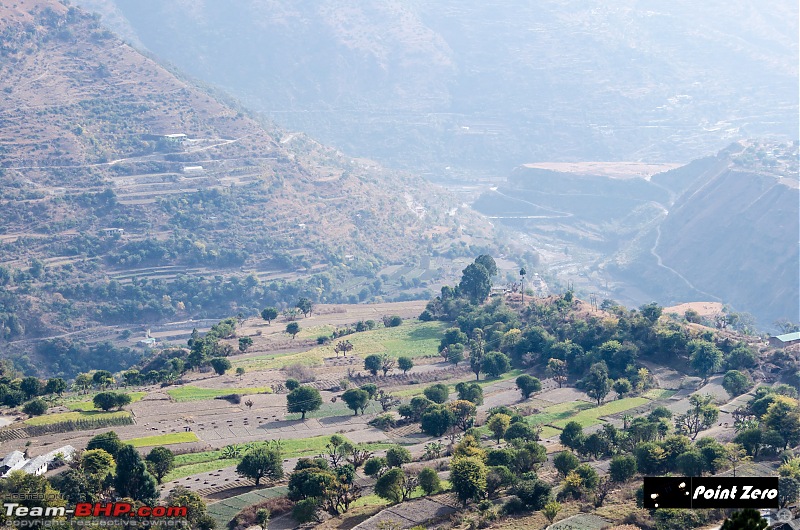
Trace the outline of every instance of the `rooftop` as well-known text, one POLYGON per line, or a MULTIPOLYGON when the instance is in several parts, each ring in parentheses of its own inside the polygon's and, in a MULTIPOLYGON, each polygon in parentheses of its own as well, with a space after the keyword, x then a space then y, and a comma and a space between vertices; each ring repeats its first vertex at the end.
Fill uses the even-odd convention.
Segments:
POLYGON ((789 342, 797 340, 800 340, 800 332, 793 332, 795 333, 790 333, 776 336, 775 338, 783 342, 789 342))

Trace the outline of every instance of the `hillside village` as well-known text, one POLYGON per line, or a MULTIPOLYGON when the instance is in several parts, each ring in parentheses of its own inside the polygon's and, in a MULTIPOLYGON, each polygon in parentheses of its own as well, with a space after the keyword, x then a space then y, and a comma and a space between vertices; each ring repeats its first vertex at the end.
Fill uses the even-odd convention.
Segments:
MULTIPOLYGON (((778 135, 731 141, 727 148, 692 162, 530 162, 461 181, 446 165, 447 190, 421 177, 349 154, 270 123, 219 89, 190 78, 114 34, 97 16, 64 0, 17 0, 0 4, 0 495, 22 509, 0 511, 2 527, 102 528, 113 522, 138 527, 211 529, 436 530, 649 530, 786 528, 800 519, 800 327, 796 321, 798 143, 778 135), (768 510, 656 508, 644 493, 643 477, 777 477, 777 508, 768 510), (85 503, 120 503, 134 510, 130 518, 74 517, 66 510, 85 503), (177 520, 143 518, 170 507, 187 507, 177 520)), ((489 117, 457 125, 459 137, 500 138, 509 130, 489 117)), ((682 119, 690 119, 691 95, 668 97, 682 119)), ((111 0, 81 0, 119 15, 111 0)), ((591 135, 614 136, 606 125, 591 124, 591 135)), ((417 27, 418 20, 406 12, 399 28, 417 27)), ((495 146, 502 159, 518 148, 495 146)), ((458 7, 450 14, 464 17, 476 10, 458 7)), ((545 144, 581 142, 553 136, 545 144)), ((343 21, 323 9, 321 19, 343 21)))
MULTIPOLYGON (((187 347, 166 347, 146 365, 115 374, 99 371, 77 376, 70 390, 48 380, 38 383, 40 397, 25 405, 0 432, 9 471, 26 464, 60 461, 41 476, 63 493, 89 477, 84 459, 99 452, 131 459, 153 483, 123 494, 144 502, 197 498, 206 506, 194 525, 247 528, 269 509, 268 528, 317 527, 397 528, 542 527, 562 521, 581 528, 621 525, 662 530, 715 521, 727 514, 643 509, 636 497, 642 475, 670 471, 691 475, 754 476, 777 474, 796 481, 798 457, 790 451, 800 443, 800 411, 797 400, 799 346, 788 335, 768 340, 719 328, 725 316, 719 304, 689 304, 673 310, 652 304, 630 312, 607 300, 597 305, 566 295, 538 298, 529 292, 493 292, 486 269, 495 261, 482 255, 465 270, 460 283, 427 302, 325 306, 299 302, 297 311, 265 312, 263 318, 221 321, 205 335, 194 333, 187 347), (315 472, 334 481, 318 494, 305 493, 299 477, 310 479, 315 472), (264 459, 254 468, 242 463, 264 459), (29 405, 42 401, 43 411, 29 405), (62 389, 48 395, 47 387, 62 389)), ((110 476, 99 489, 86 483, 100 499, 120 496, 119 463, 114 477, 113 464, 104 468, 110 476)), ((17 378, 3 385, 5 393, 33 385, 17 378)))

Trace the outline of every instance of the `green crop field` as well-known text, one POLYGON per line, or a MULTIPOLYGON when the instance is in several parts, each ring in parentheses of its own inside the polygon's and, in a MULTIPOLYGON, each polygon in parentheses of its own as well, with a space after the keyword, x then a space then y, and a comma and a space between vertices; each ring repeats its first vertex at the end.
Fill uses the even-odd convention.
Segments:
MULTIPOLYGON (((438 355, 438 347, 445 325, 440 322, 422 322, 412 319, 403 322, 401 326, 390 328, 382 328, 351 334, 336 340, 327 345, 319 346, 304 352, 282 355, 261 355, 233 361, 234 367, 244 367, 247 371, 273 369, 277 369, 296 363, 307 365, 320 365, 325 357, 335 357, 334 346, 338 340, 349 340, 354 346, 352 353, 364 357, 369 355, 386 353, 394 357, 406 356, 413 358, 438 355)), ((333 329, 329 326, 321 326, 307 329, 308 339, 323 335, 329 335, 333 329)))
POLYGON ((239 388, 217 389, 202 388, 190 385, 186 385, 173 389, 167 391, 168 395, 177 402, 183 402, 201 400, 213 399, 217 397, 234 393, 242 395, 264 393, 270 393, 273 391, 268 387, 255 387, 239 388))
MULTIPOLYGON (((600 406, 601 407, 591 406, 587 407, 583 406, 579 407, 577 413, 568 417, 561 418, 550 422, 553 426, 563 428, 570 421, 577 421, 583 428, 601 423, 600 418, 606 416, 626 411, 649 403, 648 399, 641 397, 631 397, 613 401, 600 406)), ((546 412, 551 408, 547 408, 546 412)))
POLYGON ((271 498, 283 496, 289 492, 287 486, 277 486, 275 487, 255 490, 250 492, 225 499, 208 505, 207 511, 217 522, 217 528, 227 528, 229 522, 238 513, 249 506, 256 504, 271 498))
POLYGON ((125 440, 125 443, 131 444, 135 447, 140 447, 159 446, 191 442, 196 442, 200 441, 194 432, 180 432, 174 433, 125 440))
MULTIPOLYGON (((175 457, 175 468, 164 478, 165 482, 208 471, 213 471, 238 464, 240 458, 222 458, 223 450, 215 450, 202 452, 179 455, 175 457)), ((330 440, 330 436, 318 436, 309 438, 281 440, 281 452, 283 458, 310 457, 321 454, 330 440)), ((370 451, 384 450, 394 445, 389 443, 367 443, 357 445, 370 451)), ((267 442, 252 444, 256 446, 261 446, 267 442)), ((244 451, 245 444, 240 444, 244 451)))
POLYGON ((76 411, 43 415, 27 419, 24 423, 28 425, 45 425, 69 421, 73 421, 104 418, 130 417, 129 411, 117 411, 107 412, 91 410, 89 411, 76 411))
MULTIPOLYGON (((66 407, 73 411, 92 411, 96 409, 96 408, 91 400, 86 401, 77 401, 64 403, 66 407)), ((131 397, 131 403, 139 401, 146 395, 146 392, 131 392, 127 394, 131 397)))
POLYGON ((163 481, 166 482, 205 472, 219 470, 231 466, 236 466, 239 462, 239 458, 226 459, 218 458, 213 460, 180 466, 177 466, 164 477, 163 481))
POLYGON ((655 388, 657 389, 651 389, 642 394, 642 396, 648 399, 652 400, 667 399, 673 396, 676 392, 675 390, 661 389, 655 388))

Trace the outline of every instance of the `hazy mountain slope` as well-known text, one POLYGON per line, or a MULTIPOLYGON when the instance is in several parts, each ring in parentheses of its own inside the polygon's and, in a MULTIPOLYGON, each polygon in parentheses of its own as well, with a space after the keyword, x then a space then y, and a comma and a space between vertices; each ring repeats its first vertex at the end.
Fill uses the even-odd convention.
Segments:
MULTIPOLYGON (((700 173, 670 209, 669 215, 660 226, 660 238, 655 250, 666 264, 680 272, 688 281, 739 309, 753 313, 765 324, 781 318, 800 320, 800 261, 799 242, 800 196, 796 168, 797 148, 793 152, 781 153, 780 167, 760 167, 742 160, 748 153, 722 155, 725 167, 716 166, 700 173)), ((774 160, 775 155, 770 152, 766 160, 774 160)), ((751 146, 753 154, 758 146, 751 146)))
POLYGON ((0 275, 0 339, 14 340, 82 329, 90 324, 142 324, 167 319, 224 316, 296 299, 299 295, 336 300, 381 294, 385 288, 373 278, 386 262, 416 262, 421 254, 437 250, 449 256, 469 251, 459 240, 478 245, 487 226, 454 206, 448 196, 416 177, 385 171, 370 161, 350 158, 300 135, 267 128, 124 44, 88 15, 53 0, 20 0, 0 4, 0 275))
POLYGON ((545 260, 559 279, 577 283, 579 289, 639 305, 655 299, 667 306, 683 300, 715 299, 731 305, 733 310, 753 313, 763 327, 780 318, 800 320, 800 294, 799 251, 800 187, 797 145, 750 141, 735 144, 717 154, 650 177, 611 177, 586 165, 584 172, 568 172, 525 166, 516 169, 505 183, 482 194, 474 208, 523 233, 545 254, 545 260), (570 256, 551 257, 562 249, 570 256))
POLYGON ((687 161, 726 146, 732 139, 778 134, 794 139, 797 129, 798 4, 784 0, 767 4, 753 0, 666 3, 635 0, 608 2, 551 1, 528 3, 493 1, 408 2, 245 0, 231 4, 225 1, 85 0, 96 6, 104 3, 112 24, 135 33, 147 48, 201 78, 226 88, 284 125, 304 131, 355 153, 367 154, 402 166, 425 167, 439 174, 445 166, 475 170, 507 171, 518 164, 542 160, 608 160, 687 161))

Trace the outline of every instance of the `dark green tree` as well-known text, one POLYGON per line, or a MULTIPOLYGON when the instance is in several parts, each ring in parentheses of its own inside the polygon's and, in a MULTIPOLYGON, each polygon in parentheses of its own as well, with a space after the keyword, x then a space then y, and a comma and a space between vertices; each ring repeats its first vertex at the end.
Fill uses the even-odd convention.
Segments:
POLYGON ((31 399, 41 394, 43 389, 43 386, 41 382, 38 378, 29 376, 24 378, 19 384, 19 388, 25 395, 25 399, 31 399))
POLYGON ((426 388, 425 388, 423 392, 426 398, 436 403, 441 404, 445 403, 447 400, 449 395, 449 391, 447 385, 440 383, 438 383, 426 388))
POLYGON ((342 395, 342 399, 350 409, 354 411, 354 415, 357 415, 360 410, 363 414, 369 402, 370 398, 368 392, 357 388, 352 388, 345 391, 342 395))
POLYGON ((155 503, 159 495, 156 479, 148 472, 145 464, 137 450, 131 445, 124 445, 119 451, 115 458, 117 464, 114 485, 118 495, 122 497, 127 497, 149 504, 155 503))
POLYGON ((524 480, 518 483, 514 489, 514 493, 526 506, 529 510, 542 510, 551 499, 551 487, 546 483, 540 480, 537 479, 533 480, 524 480))
POLYGON ((725 375, 723 379, 722 386, 731 397, 736 397, 748 391, 752 383, 747 374, 736 370, 729 370, 725 375))
POLYGON ((504 353, 494 351, 496 352, 490 352, 485 355, 482 361, 482 371, 491 377, 499 377, 510 369, 510 359, 504 353))
POLYGON ((60 396, 66 390, 67 386, 65 381, 61 378, 50 378, 47 382, 43 391, 48 394, 56 394, 60 396))
POLYGON ((432 405, 425 410, 421 417, 421 427, 423 432, 431 436, 438 437, 443 435, 456 422, 453 414, 448 408, 443 405, 432 405))
POLYGON ((278 480, 283 477, 282 458, 279 450, 263 446, 252 449, 245 454, 241 462, 237 465, 236 470, 237 474, 256 480, 254 485, 258 486, 262 478, 266 478, 272 480, 278 480))
POLYGON ((214 370, 218 375, 222 375, 233 366, 227 358, 218 357, 210 359, 210 364, 214 370))
POLYGON ((483 265, 472 263, 465 268, 460 282, 458 288, 460 293, 468 297, 474 303, 481 303, 490 295, 492 285, 491 277, 483 265))
POLYGON ((375 377, 382 368, 383 363, 380 355, 373 354, 366 357, 364 361, 364 366, 365 370, 369 371, 375 377))
POLYGON ((322 404, 322 399, 319 391, 315 388, 308 386, 300 386, 290 392, 287 396, 287 408, 289 413, 301 413, 301 419, 304 420, 307 412, 318 410, 322 404))
POLYGON ((303 297, 298 300, 296 306, 304 315, 306 317, 312 312, 313 306, 312 302, 307 298, 303 297))
POLYGON ((768 526, 768 521, 761 517, 759 511, 752 509, 744 509, 733 513, 730 517, 725 519, 720 530, 765 530, 768 526))
POLYGON ((636 463, 636 459, 630 455, 616 455, 611 460, 609 468, 609 475, 614 482, 623 483, 631 479, 635 475, 637 470, 636 463))
POLYGON ((398 358, 397 362, 398 364, 398 368, 402 370, 405 375, 409 370, 413 368, 414 364, 411 358, 403 356, 398 358))
POLYGON ((554 466, 561 475, 562 477, 566 477, 568 473, 577 467, 580 463, 579 459, 570 451, 563 451, 554 456, 553 462, 554 466))
POLYGON ((261 317, 268 322, 268 325, 270 325, 272 320, 278 318, 278 310, 274 307, 267 307, 261 311, 261 317))
POLYGON ((46 412, 48 407, 46 403, 41 399, 37 398, 25 404, 22 409, 22 412, 32 417, 41 415, 46 412))
POLYGON ((406 463, 411 462, 411 455, 407 448, 398 445, 389 448, 386 453, 386 462, 389 467, 400 467, 406 463))
POLYGON ((527 374, 522 374, 516 380, 516 386, 520 391, 524 399, 529 398, 532 393, 540 391, 542 387, 540 380, 527 374))
POLYGON ((564 446, 577 451, 582 446, 584 439, 583 429, 580 423, 574 421, 570 421, 564 427, 560 435, 560 443, 564 446))
POLYGON ((164 476, 174 468, 174 455, 172 451, 162 446, 163 447, 154 447, 148 454, 145 459, 149 472, 156 477, 159 484, 160 484, 164 476))
POLYGON ((479 384, 470 382, 460 382, 455 385, 455 390, 457 391, 459 400, 464 400, 469 401, 478 406, 482 405, 484 401, 482 388, 479 384))
POLYGON ((721 369, 723 357, 722 353, 717 346, 708 341, 696 339, 689 342, 688 347, 692 367, 704 378, 705 378, 721 369))
POLYGON ((102 449, 114 458, 115 458, 124 445, 118 436, 113 430, 105 433, 99 434, 90 439, 87 445, 87 450, 102 449))
POLYGON ((484 267, 488 274, 490 278, 497 276, 498 270, 495 260, 489 255, 484 254, 478 256, 473 262, 484 267))
POLYGON ((422 488, 426 495, 430 495, 441 489, 441 483, 438 475, 436 471, 429 467, 425 467, 418 473, 419 486, 422 488))
POLYGON ((607 396, 611 389, 611 380, 608 376, 608 370, 605 362, 600 362, 592 365, 583 383, 587 395, 597 401, 598 406, 602 403, 603 399, 607 396))
POLYGON ((298 334, 300 330, 300 325, 296 322, 290 322, 286 327, 286 333, 290 334, 292 337, 293 340, 297 334, 298 334))

